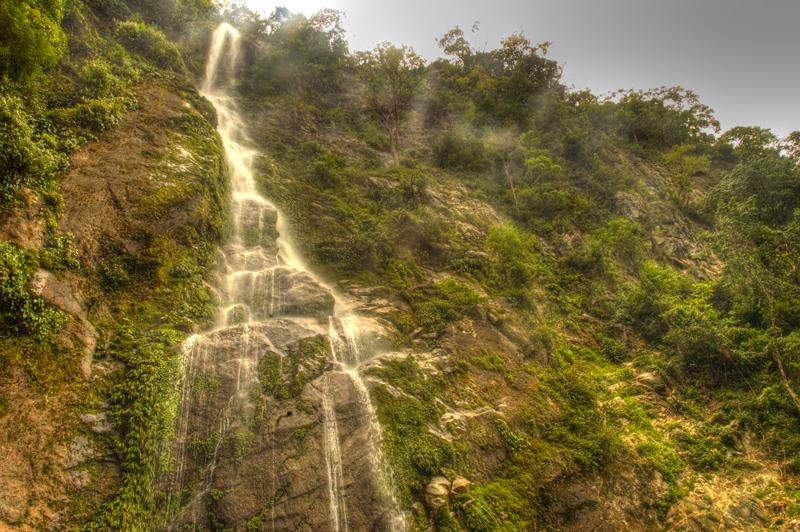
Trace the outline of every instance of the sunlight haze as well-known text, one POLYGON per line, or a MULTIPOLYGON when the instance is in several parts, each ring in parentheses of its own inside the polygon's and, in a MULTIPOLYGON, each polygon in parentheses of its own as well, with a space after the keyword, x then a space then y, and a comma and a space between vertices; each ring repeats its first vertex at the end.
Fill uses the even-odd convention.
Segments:
POLYGON ((577 1, 501 0, 493 2, 444 0, 435 2, 414 0, 398 3, 347 0, 280 2, 269 0, 248 0, 249 7, 267 15, 278 5, 309 15, 326 6, 344 12, 348 40, 352 49, 367 49, 382 41, 409 44, 430 60, 440 56, 435 39, 458 23, 478 49, 496 47, 502 37, 521 31, 534 42, 552 41, 550 55, 563 65, 565 83, 601 94, 621 88, 646 88, 681 85, 698 93, 704 102, 714 108, 724 130, 737 125, 759 125, 772 128, 780 137, 800 128, 800 75, 794 66, 796 50, 800 49, 800 33, 795 30, 800 17, 800 2, 789 0, 768 0, 761 2, 738 0, 669 1, 609 0, 594 2, 577 1), (480 23, 478 32, 469 33, 476 20, 480 23))

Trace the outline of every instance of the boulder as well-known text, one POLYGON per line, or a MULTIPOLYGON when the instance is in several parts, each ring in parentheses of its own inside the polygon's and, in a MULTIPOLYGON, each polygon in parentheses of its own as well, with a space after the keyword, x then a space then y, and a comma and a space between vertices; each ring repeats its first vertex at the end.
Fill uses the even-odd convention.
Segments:
POLYGON ((459 495, 465 493, 469 488, 471 482, 465 478, 461 477, 458 477, 452 482, 450 490, 453 495, 459 495))
POLYGON ((428 506, 433 510, 437 510, 446 505, 447 504, 450 491, 451 484, 449 480, 441 476, 437 476, 432 479, 427 486, 425 499, 428 506))

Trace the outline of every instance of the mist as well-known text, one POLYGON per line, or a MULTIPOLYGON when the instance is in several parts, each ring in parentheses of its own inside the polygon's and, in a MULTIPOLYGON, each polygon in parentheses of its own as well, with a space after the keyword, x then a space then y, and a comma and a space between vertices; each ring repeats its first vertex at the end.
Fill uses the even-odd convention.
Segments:
POLYGON ((521 31, 534 42, 551 41, 550 56, 564 66, 563 82, 578 89, 587 88, 598 95, 623 88, 645 88, 680 85, 697 92, 705 103, 713 108, 724 130, 739 125, 757 125, 771 129, 780 137, 800 127, 800 73, 790 66, 796 62, 794 55, 800 47, 800 36, 795 27, 800 17, 800 3, 790 0, 770 0, 756 3, 743 0, 663 1, 609 0, 603 2, 502 0, 498 2, 459 1, 384 3, 359 0, 315 0, 276 2, 269 0, 248 0, 249 7, 267 15, 279 4, 293 11, 311 14, 325 6, 345 12, 344 23, 351 49, 368 49, 383 41, 410 45, 429 60, 442 55, 434 40, 456 24, 463 28, 472 45, 479 50, 496 48, 503 37, 521 31))

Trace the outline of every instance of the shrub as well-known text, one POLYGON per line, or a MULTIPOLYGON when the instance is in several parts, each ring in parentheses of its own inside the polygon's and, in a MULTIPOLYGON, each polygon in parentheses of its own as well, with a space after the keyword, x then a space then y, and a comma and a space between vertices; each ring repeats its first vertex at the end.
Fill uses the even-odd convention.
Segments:
POLYGON ((602 386, 592 374, 592 363, 585 359, 596 359, 597 355, 592 351, 575 346, 561 345, 554 354, 553 365, 541 374, 542 385, 547 393, 560 407, 560 414, 556 417, 544 420, 531 419, 533 432, 543 435, 545 439, 563 448, 567 456, 584 471, 596 471, 609 461, 618 448, 618 436, 600 413, 598 402, 602 386))
POLYGON ((480 296, 467 286, 453 279, 447 279, 436 284, 421 294, 417 295, 417 299, 413 305, 417 322, 422 326, 436 332, 440 331, 448 324, 458 320, 470 309, 480 302, 480 296))
POLYGON ((341 183, 340 172, 343 166, 342 160, 333 153, 324 149, 314 162, 313 167, 313 173, 315 178, 325 187, 332 187, 341 183))
POLYGON ((59 330, 65 324, 65 316, 58 310, 50 306, 40 297, 35 296, 30 289, 30 283, 35 263, 25 252, 16 246, 7 242, 0 241, 0 321, 6 329, 21 334, 32 334, 38 337, 43 338, 59 330))
POLYGON ((80 88, 84 96, 90 99, 107 98, 118 93, 121 87, 121 81, 112 72, 111 67, 108 62, 100 58, 96 58, 88 61, 81 67, 79 75, 80 88))
POLYGON ((39 188, 59 170, 65 165, 63 156, 52 150, 43 142, 37 138, 21 100, 15 96, 0 93, 0 201, 5 202, 12 201, 18 189, 24 186, 39 188))
POLYGON ((122 258, 117 256, 102 262, 98 269, 103 281, 104 286, 108 289, 115 289, 125 287, 130 283, 131 279, 124 262, 122 258))
POLYGON ((530 297, 529 289, 533 280, 537 263, 537 259, 533 252, 534 240, 530 237, 526 237, 514 226, 510 224, 500 224, 490 228, 487 238, 487 245, 491 259, 490 285, 495 292, 509 299, 514 303, 520 306, 528 305, 530 297))
POLYGON ((64 50, 66 40, 60 25, 64 14, 65 0, 15 0, 0 2, 0 58, 0 79, 5 75, 14 80, 25 78, 39 70, 55 65, 64 50))
POLYGON ((42 266, 46 269, 52 271, 59 271, 67 269, 79 269, 81 265, 80 262, 78 252, 74 245, 74 236, 70 233, 66 233, 51 238, 45 248, 41 251, 39 259, 42 266))
POLYGON ((651 261, 647 261, 642 265, 639 285, 629 290, 625 297, 621 311, 626 321, 639 330, 649 339, 659 339, 670 329, 663 313, 668 311, 677 297, 688 295, 691 283, 688 279, 670 268, 661 266, 651 261))
POLYGON ((136 20, 117 22, 117 34, 121 43, 133 51, 138 53, 158 66, 170 69, 176 72, 185 72, 185 66, 182 58, 176 46, 168 40, 164 34, 155 27, 136 20))
POLYGON ((623 217, 610 220, 604 228, 596 231, 592 234, 592 245, 601 249, 605 254, 613 256, 621 262, 629 266, 637 265, 643 253, 644 247, 642 239, 643 230, 638 223, 623 217))
POLYGON ((436 165, 442 168, 449 169, 478 171, 487 169, 491 162, 486 149, 479 139, 462 136, 452 131, 446 131, 436 140, 433 149, 433 158, 436 165))
POLYGON ((574 190, 560 188, 548 183, 519 188, 518 192, 519 210, 518 216, 525 222, 545 231, 567 228, 576 224, 592 207, 589 199, 574 190))

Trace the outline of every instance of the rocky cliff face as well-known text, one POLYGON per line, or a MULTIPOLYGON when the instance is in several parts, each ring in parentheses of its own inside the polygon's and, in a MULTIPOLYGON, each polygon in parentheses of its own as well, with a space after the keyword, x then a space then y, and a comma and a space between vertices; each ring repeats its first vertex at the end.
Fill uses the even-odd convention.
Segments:
MULTIPOLYGON (((177 81, 149 80, 138 92, 139 109, 125 114, 121 124, 80 149, 71 157, 71 168, 62 181, 63 211, 58 228, 72 234, 82 268, 54 274, 41 268, 32 278, 32 291, 67 315, 67 324, 52 345, 20 345, 20 364, 3 374, 1 387, 9 406, 0 415, 0 445, 5 458, 0 481, 0 523, 19 529, 63 529, 88 519, 117 490, 124 470, 117 453, 126 429, 111 423, 113 411, 121 405, 112 392, 126 377, 126 366, 111 356, 121 332, 120 322, 132 325, 142 319, 142 307, 151 305, 166 313, 185 302, 185 297, 164 287, 168 274, 168 254, 197 252, 197 245, 219 239, 225 206, 225 177, 221 150, 215 135, 208 106, 193 89, 177 81)), ((34 252, 43 247, 46 219, 41 200, 31 199, 5 218, 2 238, 34 252)), ((180 321, 175 317, 160 316, 160 323, 180 321)))
MULTIPOLYGON (((391 165, 377 124, 363 113, 355 95, 320 80, 351 81, 356 73, 336 28, 324 30, 336 18, 272 20, 271 33, 249 41, 225 23, 212 37, 184 36, 195 57, 183 62, 173 41, 129 12, 147 4, 151 22, 164 2, 90 6, 76 2, 71 55, 49 83, 75 84, 76 94, 49 88, 47 121, 75 124, 68 165, 48 187, 22 187, 0 216, 0 279, 25 325, 0 337, 0 529, 20 530, 610 530, 798 528, 797 467, 768 449, 762 428, 776 426, 740 415, 745 410, 762 414, 777 403, 774 381, 764 380, 762 392, 700 386, 668 344, 630 321, 630 306, 653 328, 666 326, 648 292, 659 288, 683 302, 711 292, 722 267, 704 239, 710 223, 690 203, 676 204, 672 166, 663 157, 580 120, 604 120, 612 105, 540 95, 513 109, 532 113, 530 136, 477 111, 486 102, 465 93, 459 64, 438 64, 428 81, 458 80, 439 100, 420 102, 403 123, 401 166, 391 165), (547 175, 525 175, 522 155, 550 163, 547 175), (185 76, 187 62, 199 73, 207 47, 210 53, 200 91, 185 76), (511 179, 529 179, 518 199, 511 179), (570 118, 584 104, 598 113, 570 118), (463 117, 446 115, 451 104, 463 110, 463 117), (316 42, 319 54, 301 55, 316 42)), ((711 305, 676 309, 669 319, 712 312, 711 305)), ((703 197, 694 180, 681 198, 703 197)), ((504 73, 475 71, 475 79, 494 80, 504 73)), ((725 299, 724 286, 709 297, 725 299)))

